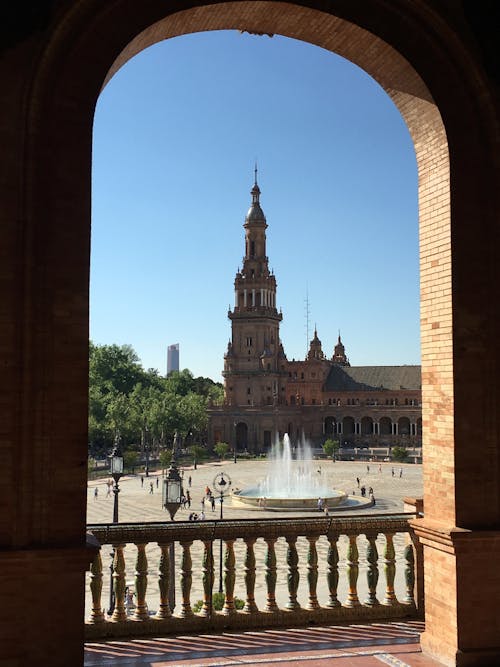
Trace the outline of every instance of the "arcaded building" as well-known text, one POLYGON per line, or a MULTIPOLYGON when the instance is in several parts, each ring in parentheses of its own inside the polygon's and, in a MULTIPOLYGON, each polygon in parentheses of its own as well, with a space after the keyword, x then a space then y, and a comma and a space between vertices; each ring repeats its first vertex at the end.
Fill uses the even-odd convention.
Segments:
POLYGON ((236 273, 234 307, 228 314, 231 324, 231 337, 224 358, 224 405, 209 409, 209 445, 224 440, 234 449, 256 453, 266 451, 277 436, 288 433, 293 442, 301 440, 303 436, 314 445, 320 446, 328 436, 337 439, 345 446, 363 447, 420 446, 422 433, 421 402, 421 366, 350 366, 340 334, 330 356, 324 352, 316 329, 305 360, 287 360, 278 329, 283 316, 277 308, 277 285, 275 276, 270 272, 266 248, 267 221, 260 203, 260 192, 256 175, 251 194, 251 204, 245 219, 245 252, 242 269, 236 273))

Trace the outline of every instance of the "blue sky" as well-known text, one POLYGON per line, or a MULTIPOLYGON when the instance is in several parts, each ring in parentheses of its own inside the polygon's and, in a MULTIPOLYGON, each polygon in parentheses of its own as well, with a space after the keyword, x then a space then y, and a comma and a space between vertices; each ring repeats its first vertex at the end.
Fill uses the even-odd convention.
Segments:
POLYGON ((244 219, 250 203, 254 164, 257 159, 262 208, 267 218, 267 252, 278 283, 277 304, 283 311, 281 338, 289 360, 303 358, 307 349, 306 296, 309 304, 309 339, 316 323, 325 354, 331 356, 339 328, 352 365, 420 364, 417 176, 414 149, 405 123, 387 94, 364 71, 336 55, 311 45, 278 36, 270 38, 225 31, 183 36, 159 43, 130 60, 109 82, 98 101, 94 120, 90 337, 96 343, 132 344, 144 365, 166 373, 166 346, 179 342, 181 367, 219 381, 231 325, 226 312, 234 300, 234 277, 244 255, 244 219))

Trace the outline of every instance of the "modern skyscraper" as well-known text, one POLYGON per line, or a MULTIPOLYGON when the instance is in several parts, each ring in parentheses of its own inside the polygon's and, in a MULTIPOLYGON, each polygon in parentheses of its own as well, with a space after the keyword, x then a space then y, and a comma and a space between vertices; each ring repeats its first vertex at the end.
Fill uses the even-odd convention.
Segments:
POLYGON ((179 371, 179 344, 173 344, 168 346, 167 353, 167 375, 173 371, 179 371))

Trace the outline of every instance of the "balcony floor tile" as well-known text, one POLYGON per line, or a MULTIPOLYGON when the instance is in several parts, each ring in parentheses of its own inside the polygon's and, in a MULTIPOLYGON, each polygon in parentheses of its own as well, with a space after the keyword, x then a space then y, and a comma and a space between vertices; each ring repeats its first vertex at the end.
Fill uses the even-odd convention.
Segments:
POLYGON ((438 667, 439 663, 424 656, 421 652, 419 644, 419 635, 423 630, 423 623, 418 621, 286 629, 196 635, 86 643, 85 648, 85 667, 200 667, 233 667, 302 665, 309 667, 325 667, 333 664, 337 667, 368 667, 386 665, 394 667, 438 667))

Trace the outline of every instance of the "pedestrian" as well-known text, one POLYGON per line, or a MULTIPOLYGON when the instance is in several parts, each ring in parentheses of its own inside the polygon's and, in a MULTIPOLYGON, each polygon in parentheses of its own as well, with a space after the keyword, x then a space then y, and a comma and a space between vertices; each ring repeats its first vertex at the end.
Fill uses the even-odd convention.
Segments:
POLYGON ((202 511, 199 516, 199 519, 200 521, 205 520, 205 515, 204 511, 202 511))
POLYGON ((125 590, 125 604, 127 615, 130 614, 135 607, 134 600, 134 592, 127 586, 125 590))
POLYGON ((194 513, 190 513, 188 519, 189 521, 193 521, 194 513))
POLYGON ((194 512, 192 520, 194 521, 198 521, 198 515, 199 514, 195 513, 194 512))
POLYGON ((190 475, 188 478, 188 487, 191 488, 192 482, 192 478, 190 475))
POLYGON ((328 516, 329 516, 329 510, 327 505, 325 505, 324 510, 325 515, 328 516))
POLYGON ((143 487, 144 483, 144 477, 145 476, 141 475, 141 488, 143 487))
POLYGON ((375 498, 373 492, 370 496, 370 500, 371 500, 373 507, 376 503, 375 498))
POLYGON ((323 510, 323 499, 320 497, 319 496, 317 503, 318 512, 323 510))
POLYGON ((393 467, 391 471, 392 476, 393 478, 395 474, 394 469, 393 467))
POLYGON ((158 490, 159 484, 159 478, 157 475, 156 482, 156 487, 158 490))
POLYGON ((360 490, 361 490, 361 494, 363 498, 364 497, 366 496, 366 487, 363 485, 360 490))
POLYGON ((109 481, 107 484, 107 489, 106 498, 107 498, 111 495, 112 485, 109 484, 109 481))
POLYGON ((368 475, 370 471, 370 466, 368 465, 366 466, 367 470, 368 475))
POLYGON ((267 505, 267 499, 265 496, 263 499, 263 509, 266 509, 267 505))
POLYGON ((187 490, 186 495, 186 499, 187 507, 190 508, 191 506, 191 496, 189 490, 187 490))
POLYGON ((151 480, 150 485, 150 489, 149 493, 151 494, 155 493, 154 492, 153 482, 151 480))
POLYGON ((382 472, 382 468, 380 463, 379 465, 379 469, 378 470, 380 474, 382 472))
POLYGON ((215 510, 215 498, 212 494, 210 498, 211 504, 211 508, 214 513, 215 510))
POLYGON ((97 500, 98 498, 98 487, 95 487, 94 494, 94 499, 97 500))
POLYGON ((401 478, 403 474, 403 470, 404 469, 400 468, 399 477, 401 478))
POLYGON ((359 477, 356 477, 357 485, 359 489, 360 486, 360 481, 359 477))
POLYGON ((369 489, 369 492, 368 492, 370 496, 373 495, 373 489, 371 486, 369 489))

